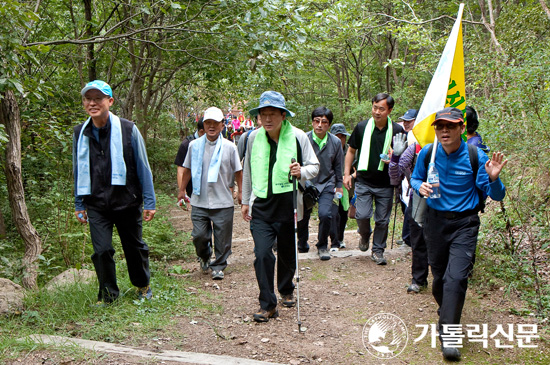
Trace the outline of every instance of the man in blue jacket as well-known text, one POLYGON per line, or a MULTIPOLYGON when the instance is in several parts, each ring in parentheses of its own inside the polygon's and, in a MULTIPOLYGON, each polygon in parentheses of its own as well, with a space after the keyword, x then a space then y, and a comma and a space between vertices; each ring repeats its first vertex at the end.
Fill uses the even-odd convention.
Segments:
POLYGON ((427 198, 428 207, 424 225, 424 235, 428 250, 428 257, 433 277, 432 293, 439 306, 439 330, 443 356, 448 360, 460 360, 459 349, 451 346, 447 341, 450 332, 449 327, 460 323, 468 282, 468 276, 473 264, 472 259, 475 253, 480 222, 478 214, 480 203, 488 195, 494 200, 501 201, 505 195, 505 188, 498 176, 507 162, 499 151, 493 154, 490 160, 484 152, 477 148, 478 168, 476 176, 470 162, 468 145, 460 138, 465 129, 462 111, 456 108, 446 108, 436 113, 433 124, 438 142, 435 158, 435 166, 439 173, 440 188, 441 197, 436 199, 428 198, 432 190, 433 186, 426 182, 427 174, 425 160, 432 149, 430 144, 420 151, 412 177, 411 183, 416 192, 427 198))
POLYGON ((73 164, 75 199, 75 214, 80 223, 90 223, 90 232, 94 253, 92 257, 99 283, 98 306, 103 306, 116 300, 119 295, 112 242, 113 225, 116 226, 126 258, 130 280, 138 289, 138 298, 151 299, 149 260, 149 248, 142 239, 142 214, 145 221, 150 221, 154 218, 156 202, 152 176, 143 139, 135 124, 110 112, 110 108, 114 102, 111 86, 100 80, 95 80, 87 84, 81 91, 83 106, 89 117, 87 121, 75 127, 73 137, 73 164))

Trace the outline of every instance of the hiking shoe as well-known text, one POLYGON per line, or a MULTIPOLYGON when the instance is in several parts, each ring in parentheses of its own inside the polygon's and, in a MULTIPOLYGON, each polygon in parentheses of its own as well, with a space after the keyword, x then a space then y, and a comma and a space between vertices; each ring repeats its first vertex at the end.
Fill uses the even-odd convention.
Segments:
POLYGON ((277 307, 272 308, 274 309, 268 310, 260 309, 258 313, 254 313, 253 317, 254 321, 262 323, 270 321, 269 320, 269 318, 277 318, 279 314, 278 313, 277 307))
POLYGON ((305 253, 309 252, 309 245, 304 247, 303 247, 299 245, 298 246, 298 252, 301 253, 305 253))
POLYGON ((339 248, 337 247, 331 247, 329 251, 330 252, 338 252, 339 250, 339 248))
POLYGON ((359 241, 359 248, 362 252, 366 252, 368 249, 369 245, 368 241, 365 240, 361 237, 359 241))
POLYGON ((107 307, 112 303, 110 302, 106 302, 102 300, 98 301, 94 304, 91 305, 91 307, 98 308, 103 308, 107 307))
POLYGON ((387 263, 386 259, 384 258, 382 253, 372 253, 371 258, 377 265, 386 265, 387 263))
POLYGON ((444 342, 441 346, 442 354, 445 360, 450 361, 460 361, 461 354, 458 348, 445 346, 444 342))
POLYGON ((152 298, 152 291, 150 286, 145 286, 147 287, 139 287, 138 290, 138 300, 146 299, 147 300, 151 300, 152 298))
POLYGON ((213 270, 212 273, 212 279, 215 280, 220 280, 224 279, 224 275, 223 271, 219 270, 213 270))
POLYGON ((421 289, 419 285, 414 283, 412 283, 407 289, 407 293, 411 293, 415 294, 419 293, 421 289))
POLYGON ((204 274, 208 273, 209 265, 210 261, 209 259, 207 260, 206 261, 199 257, 198 259, 200 264, 200 267, 202 271, 204 274))
POLYGON ((339 241, 339 248, 341 249, 346 248, 346 244, 342 241, 339 241))
POLYGON ((405 244, 406 243, 402 240, 398 240, 396 243, 397 245, 401 245, 400 246, 405 244))
POLYGON ((330 260, 331 257, 329 251, 328 253, 327 249, 318 249, 318 253, 320 260, 325 261, 330 260))
POLYGON ((290 308, 295 306, 296 304, 296 302, 293 297, 293 294, 290 294, 286 295, 282 295, 282 302, 283 306, 290 308))

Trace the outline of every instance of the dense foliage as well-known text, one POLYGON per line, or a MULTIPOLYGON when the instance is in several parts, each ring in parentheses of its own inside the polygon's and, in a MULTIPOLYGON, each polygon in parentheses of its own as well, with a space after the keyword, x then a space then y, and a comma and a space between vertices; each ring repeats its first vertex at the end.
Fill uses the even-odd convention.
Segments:
MULTIPOLYGON (((123 3, 103 0, 77 2, 53 0, 40 2, 5 0, 0 5, 0 99, 6 90, 15 90, 22 117, 22 169, 26 201, 33 222, 44 243, 40 269, 44 280, 64 269, 89 262, 89 246, 85 246, 87 232, 72 217, 71 128, 85 118, 78 91, 89 79, 100 78, 112 84, 116 100, 113 112, 136 121, 146 139, 158 193, 172 194, 175 189, 175 167, 171 165, 181 137, 193 129, 193 116, 212 104, 224 109, 241 101, 246 108, 254 105, 261 92, 271 88, 284 93, 290 109, 298 113, 294 124, 308 129, 308 115, 314 107, 323 104, 334 110, 336 121, 352 126, 368 115, 371 96, 385 90, 398 100, 391 116, 397 117, 411 107, 419 108, 458 10, 458 1, 389 0, 371 1, 343 0, 269 0, 127 1, 123 3)), ((492 279, 519 283, 513 287, 530 289, 533 307, 541 314, 547 309, 550 296, 547 271, 539 266, 548 255, 550 217, 546 206, 550 197, 548 116, 550 112, 550 17, 540 0, 467 0, 463 22, 467 101, 480 112, 480 132, 493 150, 503 150, 512 160, 503 175, 509 194, 503 205, 493 203, 485 221, 479 264, 491 269, 492 279)), ((0 213, 6 223, 7 237, 0 241, 0 275, 20 281, 20 259, 23 247, 11 218, 4 175, 0 173, 0 213)), ((168 227, 162 221, 146 226, 152 246, 171 240, 159 233, 168 227)), ((0 124, 0 147, 3 157, 7 137, 0 124)))

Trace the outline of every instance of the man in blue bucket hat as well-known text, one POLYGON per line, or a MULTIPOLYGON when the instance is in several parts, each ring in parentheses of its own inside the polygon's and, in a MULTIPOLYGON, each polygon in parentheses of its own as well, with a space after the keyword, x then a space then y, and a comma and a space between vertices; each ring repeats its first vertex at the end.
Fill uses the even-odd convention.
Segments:
MULTIPOLYGON (((243 170, 242 216, 244 220, 250 222, 250 228, 254 241, 255 260, 254 264, 259 290, 260 310, 253 315, 255 322, 266 322, 278 316, 277 299, 274 288, 275 256, 273 252, 273 244, 277 240, 277 274, 278 290, 282 297, 282 304, 287 307, 295 307, 293 278, 296 267, 295 242, 293 216, 293 188, 289 178, 289 173, 302 183, 316 176, 319 170, 319 162, 305 133, 291 125, 286 118, 295 114, 287 109, 283 95, 274 91, 266 91, 260 96, 259 106, 249 111, 252 116, 261 115, 262 127, 252 132, 249 136, 243 170), (297 162, 291 163, 292 158, 297 162)), ((302 195, 298 190, 298 221, 303 217, 302 195)))
POLYGON ((73 137, 73 166, 75 193, 75 215, 81 223, 90 225, 90 233, 94 252, 92 258, 99 282, 98 302, 96 306, 105 306, 118 298, 119 290, 116 279, 116 271, 112 241, 113 226, 116 226, 126 258, 130 280, 138 289, 137 293, 138 299, 151 299, 149 260, 149 248, 142 238, 142 220, 149 221, 153 219, 156 202, 151 171, 143 139, 135 124, 110 112, 110 108, 114 102, 111 86, 103 81, 95 80, 86 84, 81 91, 83 106, 89 117, 85 122, 75 127, 73 137))

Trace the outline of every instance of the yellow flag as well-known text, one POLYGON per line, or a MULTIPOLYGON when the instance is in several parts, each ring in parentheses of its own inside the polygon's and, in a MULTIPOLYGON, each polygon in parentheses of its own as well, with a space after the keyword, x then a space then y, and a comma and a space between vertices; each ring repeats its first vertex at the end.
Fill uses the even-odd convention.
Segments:
POLYGON ((434 142, 435 136, 434 128, 431 125, 435 118, 435 113, 440 110, 449 106, 464 110, 466 106, 463 45, 462 30, 462 26, 461 22, 464 4, 460 4, 458 15, 438 65, 420 108, 415 124, 412 131, 416 139, 421 146, 434 142))

